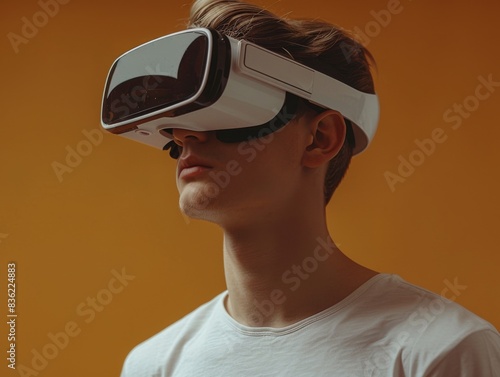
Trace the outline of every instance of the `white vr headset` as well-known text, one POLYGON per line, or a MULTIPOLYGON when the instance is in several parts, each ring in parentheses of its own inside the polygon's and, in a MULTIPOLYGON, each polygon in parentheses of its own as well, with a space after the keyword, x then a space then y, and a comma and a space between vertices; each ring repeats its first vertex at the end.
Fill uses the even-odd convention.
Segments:
POLYGON ((104 128, 108 131, 160 149, 168 149, 172 143, 172 129, 179 128, 200 131, 215 131, 218 139, 224 142, 239 142, 269 134, 286 124, 295 116, 297 105, 296 96, 322 108, 337 110, 352 123, 355 143, 354 154, 361 152, 368 146, 376 131, 379 115, 379 104, 377 95, 359 91, 329 76, 252 43, 223 35, 212 29, 194 28, 164 36, 137 47, 120 56, 113 64, 108 75, 103 96, 101 123, 104 128))

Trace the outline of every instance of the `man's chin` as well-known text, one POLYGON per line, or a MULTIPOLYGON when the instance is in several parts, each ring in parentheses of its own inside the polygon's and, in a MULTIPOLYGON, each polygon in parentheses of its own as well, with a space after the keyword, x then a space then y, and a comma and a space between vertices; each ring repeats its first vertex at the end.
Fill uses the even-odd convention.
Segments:
POLYGON ((202 192, 202 191, 195 188, 185 187, 180 194, 179 199, 179 206, 181 210, 184 215, 194 219, 205 219, 208 213, 212 210, 215 198, 209 196, 202 192))

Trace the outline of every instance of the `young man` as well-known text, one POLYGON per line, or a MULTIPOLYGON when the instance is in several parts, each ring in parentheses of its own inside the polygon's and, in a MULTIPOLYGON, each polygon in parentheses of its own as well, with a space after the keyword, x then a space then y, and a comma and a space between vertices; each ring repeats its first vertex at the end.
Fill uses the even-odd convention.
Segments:
MULTIPOLYGON (((345 114, 291 96, 283 108, 284 127, 259 128, 265 132, 227 143, 215 130, 197 130, 187 127, 173 127, 164 131, 173 141, 168 144, 172 156, 178 158, 177 175, 180 208, 188 216, 217 223, 224 231, 223 251, 227 290, 166 329, 138 346, 128 355, 121 377, 200 376, 336 376, 340 377, 389 376, 500 376, 500 337, 494 327, 458 305, 392 275, 382 274, 357 264, 342 253, 330 237, 325 218, 325 207, 348 167, 351 156, 365 147, 368 142, 345 114), (222 176, 226 180, 223 188, 215 184, 222 176)), ((324 22, 282 19, 256 6, 233 0, 198 0, 193 5, 189 26, 211 28, 236 39, 243 39, 290 58, 367 93, 375 93, 369 67, 370 53, 342 30, 324 22)))

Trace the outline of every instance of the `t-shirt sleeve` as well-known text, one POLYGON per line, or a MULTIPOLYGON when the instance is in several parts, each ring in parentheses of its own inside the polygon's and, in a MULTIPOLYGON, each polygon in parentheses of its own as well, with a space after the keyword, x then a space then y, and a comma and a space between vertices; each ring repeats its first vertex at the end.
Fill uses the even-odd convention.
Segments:
POLYGON ((132 353, 129 353, 129 354, 126 358, 123 364, 121 372, 120 377, 132 377, 130 373, 128 371, 128 365, 130 362, 130 354, 132 353))
POLYGON ((483 330, 472 333, 465 338, 447 353, 439 359, 426 376, 431 377, 500 377, 500 334, 492 330, 483 330))
POLYGON ((150 377, 156 375, 154 368, 157 368, 159 366, 155 363, 156 359, 155 349, 146 347, 147 344, 141 343, 129 352, 123 364, 121 372, 120 377, 150 377))

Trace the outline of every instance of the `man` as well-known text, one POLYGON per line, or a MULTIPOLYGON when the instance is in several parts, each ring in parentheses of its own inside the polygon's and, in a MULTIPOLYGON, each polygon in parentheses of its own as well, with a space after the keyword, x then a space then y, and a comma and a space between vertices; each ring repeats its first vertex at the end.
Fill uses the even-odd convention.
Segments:
MULTIPOLYGON (((289 96, 283 109, 284 125, 259 129, 267 131, 238 142, 224 142, 216 130, 197 130, 187 127, 172 127, 163 131, 173 140, 168 145, 172 157, 178 158, 177 175, 180 209, 188 216, 217 223, 224 231, 223 251, 227 290, 166 329, 138 346, 128 355, 121 377, 198 376, 361 376, 500 376, 500 336, 493 326, 456 304, 406 282, 397 276, 379 273, 351 261, 332 241, 326 223, 325 208, 348 167, 351 156, 366 147, 368 141, 342 112, 289 96), (221 176, 227 181, 223 188, 215 184, 221 176)), ((371 54, 341 29, 320 21, 290 20, 280 18, 256 6, 233 0, 198 0, 193 4, 189 26, 211 28, 233 38, 247 40, 331 76, 364 93, 375 93, 369 67, 371 54)), ((142 84, 148 89, 156 84, 146 81, 142 84)))

